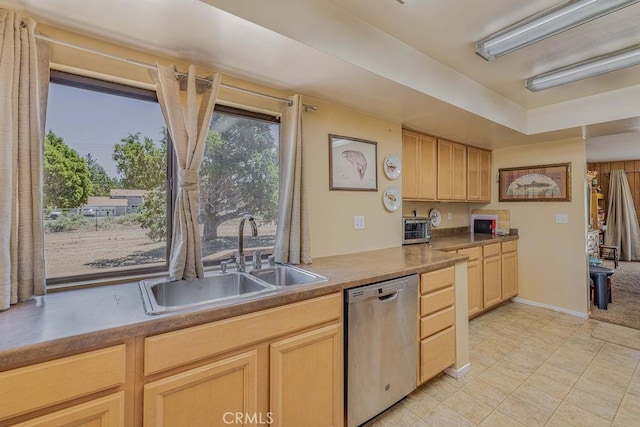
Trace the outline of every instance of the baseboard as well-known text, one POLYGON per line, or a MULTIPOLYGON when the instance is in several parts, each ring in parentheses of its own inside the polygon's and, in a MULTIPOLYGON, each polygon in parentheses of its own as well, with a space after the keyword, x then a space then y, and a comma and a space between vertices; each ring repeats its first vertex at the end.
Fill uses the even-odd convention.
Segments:
POLYGON ((567 314, 584 319, 589 319, 589 313, 583 313, 571 310, 564 308, 542 303, 517 297, 513 297, 512 301, 528 305, 544 308, 563 313, 567 314))
POLYGON ((459 369, 450 368, 446 368, 444 372, 448 375, 456 379, 460 378, 464 375, 469 371, 471 367, 470 363, 468 363, 459 369))

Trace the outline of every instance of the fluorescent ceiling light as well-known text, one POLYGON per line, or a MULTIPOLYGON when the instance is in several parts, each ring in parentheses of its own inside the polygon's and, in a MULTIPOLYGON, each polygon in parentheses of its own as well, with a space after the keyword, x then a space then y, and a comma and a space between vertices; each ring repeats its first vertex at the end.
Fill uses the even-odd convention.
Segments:
POLYGON ((639 0, 570 0, 524 19, 476 42, 475 52, 488 61, 582 24, 638 2, 639 0))
POLYGON ((593 58, 541 74, 535 76, 527 79, 526 86, 529 90, 535 92, 568 83, 628 67, 640 64, 640 45, 635 45, 628 48, 593 58))

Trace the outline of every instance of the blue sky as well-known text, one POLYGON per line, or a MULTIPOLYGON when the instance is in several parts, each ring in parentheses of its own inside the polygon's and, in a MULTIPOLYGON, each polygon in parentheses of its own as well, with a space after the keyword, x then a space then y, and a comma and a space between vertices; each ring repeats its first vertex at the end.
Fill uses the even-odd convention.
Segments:
POLYGON ((158 143, 161 137, 161 130, 165 123, 160 108, 157 103, 126 98, 52 83, 50 85, 45 132, 52 130, 83 157, 89 153, 102 165, 111 177, 117 177, 116 166, 112 158, 114 144, 118 143, 130 134, 138 132, 158 143))

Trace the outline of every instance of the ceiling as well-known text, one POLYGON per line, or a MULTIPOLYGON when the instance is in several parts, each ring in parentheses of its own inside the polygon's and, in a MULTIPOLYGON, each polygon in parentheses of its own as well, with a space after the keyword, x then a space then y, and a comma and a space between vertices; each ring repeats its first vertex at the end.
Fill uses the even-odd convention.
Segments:
POLYGON ((640 43, 640 3, 489 62, 474 54, 474 41, 532 14, 557 4, 562 0, 488 0, 406 0, 404 6, 395 0, 161 0, 0 0, 0 6, 28 12, 38 21, 154 53, 200 64, 241 78, 345 106, 411 127, 484 147, 493 148, 581 135, 606 144, 609 136, 623 134, 633 138, 640 130, 640 65, 533 94, 523 86, 526 78, 567 64, 640 43))

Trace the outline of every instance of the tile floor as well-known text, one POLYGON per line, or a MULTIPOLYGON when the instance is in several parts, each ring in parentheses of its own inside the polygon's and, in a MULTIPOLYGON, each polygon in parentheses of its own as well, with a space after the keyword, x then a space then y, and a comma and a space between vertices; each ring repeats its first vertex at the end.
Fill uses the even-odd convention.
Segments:
POLYGON ((443 374, 428 382, 396 405, 366 424, 367 427, 396 426, 408 427, 435 426, 560 426, 640 426, 640 332, 610 324, 603 324, 594 320, 586 320, 549 310, 512 302, 469 321, 471 370, 458 380, 443 374), (609 342, 630 343, 635 349, 609 342), (593 334, 606 339, 594 338, 593 334))

